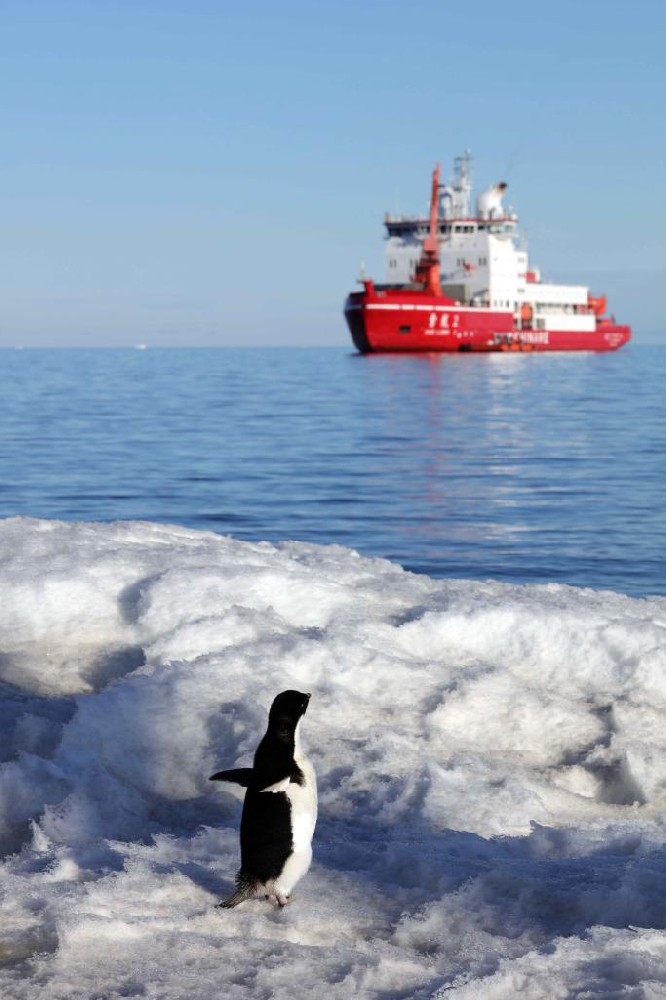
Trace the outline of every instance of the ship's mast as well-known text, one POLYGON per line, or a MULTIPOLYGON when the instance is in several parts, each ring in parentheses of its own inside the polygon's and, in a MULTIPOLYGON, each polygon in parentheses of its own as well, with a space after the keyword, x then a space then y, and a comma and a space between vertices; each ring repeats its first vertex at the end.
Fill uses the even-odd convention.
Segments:
POLYGON ((470 205, 472 185, 471 174, 471 165, 472 157, 470 149, 466 149, 463 154, 454 159, 454 177, 453 188, 455 193, 454 218, 467 218, 470 214, 470 205))
POLYGON ((414 278, 415 282, 423 283, 426 293, 435 296, 441 296, 442 292, 440 280, 440 267, 438 241, 437 235, 438 231, 439 182, 440 168, 438 163, 433 171, 429 220, 429 228, 428 233, 423 242, 421 257, 415 269, 414 278))

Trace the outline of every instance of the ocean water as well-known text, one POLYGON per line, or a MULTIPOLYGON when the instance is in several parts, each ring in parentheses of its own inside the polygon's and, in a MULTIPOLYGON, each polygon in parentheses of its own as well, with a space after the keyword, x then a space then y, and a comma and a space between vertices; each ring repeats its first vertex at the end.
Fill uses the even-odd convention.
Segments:
POLYGON ((252 540, 301 540, 345 545, 431 575, 530 583, 551 581, 638 594, 665 594, 666 544, 666 347, 632 345, 612 355, 360 356, 345 346, 322 349, 6 350, 0 353, 0 516, 22 515, 77 521, 149 520, 185 525, 252 540))

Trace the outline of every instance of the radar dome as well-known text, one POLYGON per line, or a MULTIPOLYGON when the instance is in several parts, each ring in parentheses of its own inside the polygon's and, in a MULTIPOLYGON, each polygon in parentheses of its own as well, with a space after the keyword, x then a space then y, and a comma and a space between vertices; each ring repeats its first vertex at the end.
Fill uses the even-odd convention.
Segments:
POLYGON ((505 214, 502 203, 502 199, 507 186, 506 182, 502 182, 488 187, 477 196, 476 204, 477 208, 477 216, 483 219, 502 218, 505 214))

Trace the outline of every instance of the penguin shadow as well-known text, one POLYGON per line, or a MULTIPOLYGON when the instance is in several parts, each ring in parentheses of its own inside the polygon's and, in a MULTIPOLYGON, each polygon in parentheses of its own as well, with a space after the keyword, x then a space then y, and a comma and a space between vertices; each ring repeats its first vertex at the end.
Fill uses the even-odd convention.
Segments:
MULTIPOLYGON (((197 886, 214 897, 213 908, 219 914, 226 912, 222 906, 222 902, 232 896, 237 888, 234 875, 224 875, 211 870, 209 863, 202 863, 190 861, 182 861, 163 866, 165 874, 175 870, 187 877, 197 886)), ((261 913, 269 918, 278 917, 282 914, 285 908, 277 905, 274 900, 270 901, 257 894, 256 898, 245 900, 244 906, 257 907, 261 913)), ((239 856, 233 855, 233 864, 237 869, 239 862, 239 856)))
POLYGON ((165 872, 176 870, 191 880, 195 885, 214 896, 219 901, 229 896, 233 893, 235 886, 233 877, 219 874, 211 870, 209 863, 201 863, 193 861, 183 861, 164 866, 165 872))

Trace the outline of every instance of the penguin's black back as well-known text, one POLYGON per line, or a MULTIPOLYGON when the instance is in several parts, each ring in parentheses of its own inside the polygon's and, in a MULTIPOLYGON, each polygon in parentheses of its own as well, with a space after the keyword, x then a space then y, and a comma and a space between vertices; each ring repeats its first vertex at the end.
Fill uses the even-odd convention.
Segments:
POLYGON ((280 874, 293 849, 290 802, 285 792, 270 793, 257 791, 249 787, 246 794, 240 829, 241 863, 241 874, 258 880, 263 883, 275 878, 280 874))

